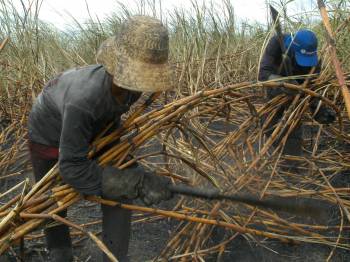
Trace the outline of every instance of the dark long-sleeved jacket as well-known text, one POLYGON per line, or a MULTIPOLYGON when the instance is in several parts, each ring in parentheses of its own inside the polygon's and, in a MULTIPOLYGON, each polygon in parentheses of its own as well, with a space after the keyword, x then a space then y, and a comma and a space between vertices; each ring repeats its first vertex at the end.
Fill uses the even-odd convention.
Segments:
POLYGON ((112 95, 111 91, 112 83, 112 76, 108 74, 102 65, 94 65, 76 69, 72 69, 59 75, 48 83, 38 97, 31 111, 28 122, 29 138, 32 142, 59 148, 59 168, 60 174, 64 181, 72 186, 81 193, 88 194, 95 194, 99 195, 101 192, 101 176, 104 169, 98 165, 96 161, 88 159, 89 146, 92 141, 102 130, 108 124, 112 122, 116 128, 119 124, 121 115, 127 111, 130 105, 125 105, 119 104, 112 95))
MULTIPOLYGON (((264 53, 260 64, 260 68, 258 76, 258 81, 264 81, 268 80, 269 76, 272 74, 284 76, 288 76, 287 75, 284 69, 284 67, 280 73, 279 69, 282 62, 282 52, 277 36, 273 36, 270 40, 266 48, 264 53)), ((292 54, 289 51, 288 55, 291 61, 292 71, 292 76, 301 75, 305 75, 310 73, 311 67, 302 67, 297 64, 292 54)), ((318 65, 315 70, 315 74, 320 72, 320 66, 318 65)), ((300 85, 304 80, 298 80, 300 85)), ((287 33, 283 36, 287 38, 287 33)))

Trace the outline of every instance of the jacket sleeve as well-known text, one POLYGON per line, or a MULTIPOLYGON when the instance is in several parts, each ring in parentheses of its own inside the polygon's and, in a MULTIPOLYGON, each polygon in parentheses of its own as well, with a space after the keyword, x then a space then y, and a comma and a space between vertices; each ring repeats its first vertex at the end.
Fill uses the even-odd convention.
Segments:
POLYGON ((62 119, 62 127, 59 150, 59 169, 62 179, 69 184, 79 192, 88 195, 101 195, 101 185, 103 168, 98 165, 96 161, 88 159, 89 145, 91 141, 94 120, 92 114, 87 110, 71 104, 66 104, 62 119))
POLYGON ((276 36, 275 36, 270 39, 270 40, 266 48, 261 61, 260 63, 260 67, 258 76, 258 80, 261 81, 267 81, 270 75, 273 74, 279 74, 278 71, 278 60, 280 60, 281 56, 281 50, 276 36))

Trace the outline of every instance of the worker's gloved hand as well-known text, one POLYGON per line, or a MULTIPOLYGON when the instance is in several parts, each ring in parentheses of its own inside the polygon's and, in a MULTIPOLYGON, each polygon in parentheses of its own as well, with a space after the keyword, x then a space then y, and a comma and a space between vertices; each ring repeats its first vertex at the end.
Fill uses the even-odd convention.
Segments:
POLYGON ((165 177, 158 176, 146 171, 140 166, 136 165, 122 170, 109 166, 104 169, 102 176, 102 197, 108 199, 114 200, 127 199, 134 199, 138 197, 147 205, 158 204, 160 201, 169 199, 173 196, 168 188, 171 180, 165 177))
POLYGON ((137 166, 135 167, 131 167, 124 169, 118 169, 111 166, 107 166, 103 171, 102 176, 102 197, 108 199, 114 200, 127 199, 136 199, 139 195, 139 191, 143 183, 144 176, 144 172, 143 168, 137 166))
POLYGON ((281 86, 276 88, 272 88, 272 90, 269 90, 269 95, 273 97, 274 97, 281 94, 285 94, 289 96, 293 96, 297 94, 299 93, 297 92, 299 91, 288 88, 287 88, 283 86, 283 83, 287 83, 295 85, 299 85, 299 84, 296 80, 292 79, 288 80, 289 79, 284 80, 280 78, 283 78, 283 76, 275 74, 271 74, 268 79, 269 80, 278 80, 276 81, 276 82, 280 83, 281 86), (281 80, 279 80, 276 79, 280 79, 281 80))
POLYGON ((336 112, 331 108, 323 104, 318 108, 318 107, 320 100, 316 98, 313 98, 310 103, 310 105, 309 107, 312 114, 315 120, 321 124, 329 124, 333 123, 336 119, 336 112), (318 110, 316 113, 317 108, 318 110))
POLYGON ((329 108, 324 106, 320 108, 314 117, 315 120, 321 124, 329 124, 333 123, 336 119, 336 114, 333 109, 329 108))
POLYGON ((140 191, 140 197, 143 202, 147 205, 157 204, 161 201, 165 200, 169 200, 172 196, 172 194, 168 187, 170 184, 170 179, 165 177, 155 175, 151 173, 146 172, 144 175, 143 183, 141 188, 140 191))

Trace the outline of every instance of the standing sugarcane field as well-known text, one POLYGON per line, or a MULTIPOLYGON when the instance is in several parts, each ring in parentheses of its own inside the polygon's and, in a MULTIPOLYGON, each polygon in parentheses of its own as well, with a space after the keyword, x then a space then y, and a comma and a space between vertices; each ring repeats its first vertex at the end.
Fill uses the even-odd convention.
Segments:
POLYGON ((142 261, 179 261, 288 262, 350 261, 350 0, 186 0, 182 1, 164 0, 101 1, 83 0, 0 0, 0 262, 50 261, 55 262, 142 261))

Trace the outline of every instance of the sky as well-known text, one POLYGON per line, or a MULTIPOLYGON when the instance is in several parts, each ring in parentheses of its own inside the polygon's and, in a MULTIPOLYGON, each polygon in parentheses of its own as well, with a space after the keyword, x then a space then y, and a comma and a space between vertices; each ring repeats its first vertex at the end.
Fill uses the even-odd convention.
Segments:
MULTIPOLYGON (((101 20, 113 12, 119 10, 118 0, 42 0, 42 4, 39 15, 40 18, 45 21, 53 24, 63 30, 72 20, 72 15, 78 22, 82 23, 90 16, 87 8, 87 4, 92 17, 97 17, 101 20)), ((256 21, 260 23, 266 24, 267 20, 266 2, 271 2, 268 0, 225 0, 230 2, 233 5, 236 15, 240 20, 253 22, 256 21)), ((298 13, 302 10, 311 11, 316 11, 315 0, 295 0, 288 4, 288 10, 291 17, 294 13, 298 13)), ((175 8, 182 8, 186 10, 191 10, 191 0, 161 0, 162 9, 164 14, 175 8)), ((136 10, 137 6, 136 2, 152 2, 154 1, 159 2, 159 0, 124 0, 119 2, 121 2, 129 8, 136 10)), ((218 10, 222 10, 223 0, 212 0, 213 3, 218 10)), ((12 0, 17 3, 20 8, 20 1, 23 1, 26 5, 34 0, 12 0)), ((198 0, 199 3, 204 1, 207 5, 210 1, 198 0)))

